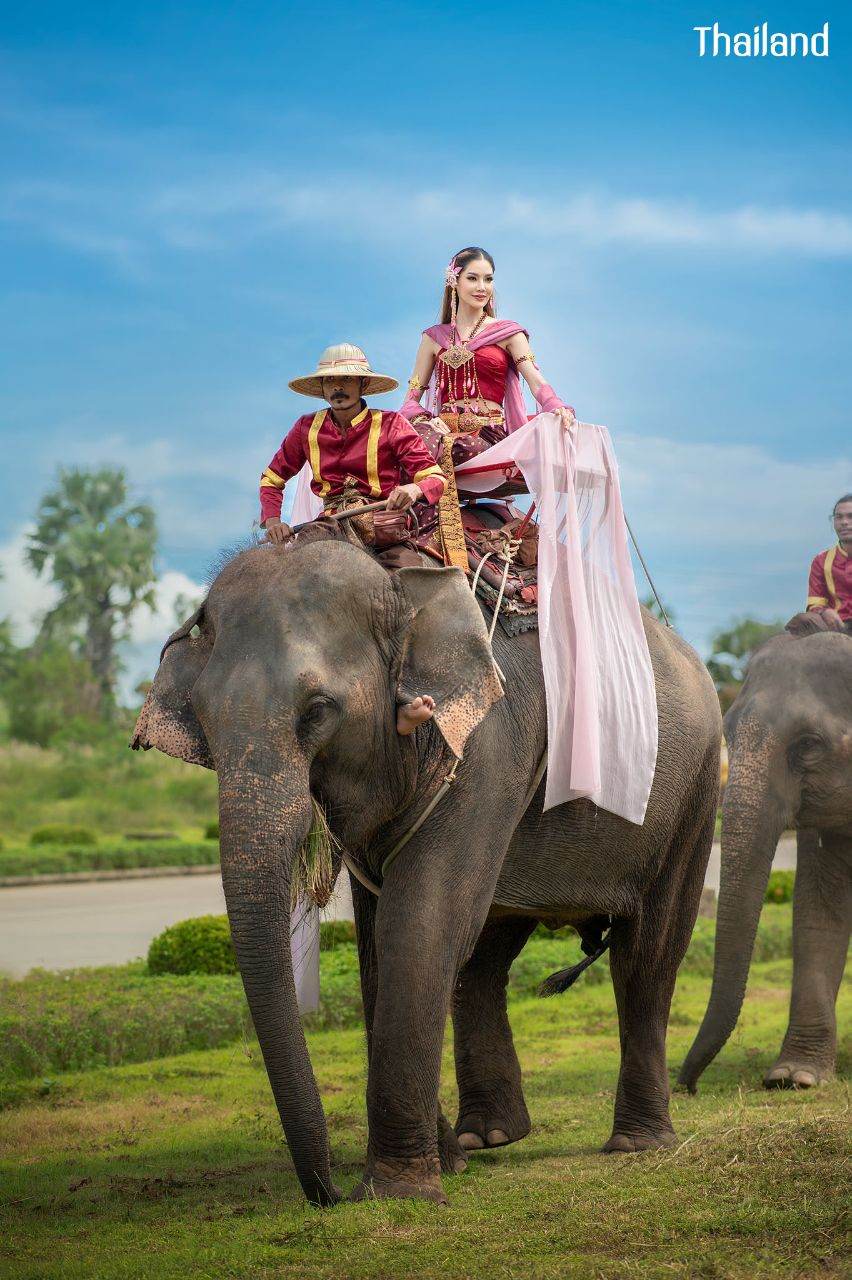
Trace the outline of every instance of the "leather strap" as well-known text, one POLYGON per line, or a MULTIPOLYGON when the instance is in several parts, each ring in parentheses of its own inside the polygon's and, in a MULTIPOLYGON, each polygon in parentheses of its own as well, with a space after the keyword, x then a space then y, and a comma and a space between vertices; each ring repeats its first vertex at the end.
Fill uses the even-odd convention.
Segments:
MULTIPOLYGON (((395 846, 382 864, 382 874, 383 878, 396 856, 425 822, 449 790, 454 780, 459 761, 456 760, 436 794, 423 812, 395 846)), ((345 850, 341 853, 343 863, 359 883, 375 896, 380 896, 381 888, 365 874, 345 850)), ((531 785, 526 794, 521 813, 525 812, 535 795, 547 767, 548 753, 545 749, 535 773, 531 785)))

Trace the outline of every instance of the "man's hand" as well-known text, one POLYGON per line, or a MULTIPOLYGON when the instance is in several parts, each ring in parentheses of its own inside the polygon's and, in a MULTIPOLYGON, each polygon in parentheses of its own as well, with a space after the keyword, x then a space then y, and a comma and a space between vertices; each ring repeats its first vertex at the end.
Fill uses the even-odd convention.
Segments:
POLYGON ((820 611, 825 620, 829 625, 831 629, 842 633, 845 629, 843 621, 837 611, 831 608, 824 608, 820 611))
POLYGON ((405 510, 422 497, 422 491, 419 485, 412 483, 395 487, 387 497, 387 510, 405 510))
POLYGON ((275 517, 268 518, 264 525, 267 534, 267 538, 270 542, 283 544, 287 542, 292 538, 293 534, 290 526, 275 517))

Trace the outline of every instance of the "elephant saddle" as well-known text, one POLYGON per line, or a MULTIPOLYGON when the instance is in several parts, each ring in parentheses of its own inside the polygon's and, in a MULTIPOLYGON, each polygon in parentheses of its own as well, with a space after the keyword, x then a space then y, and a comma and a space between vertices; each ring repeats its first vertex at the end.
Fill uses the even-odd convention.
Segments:
MULTIPOLYGON (((499 602, 499 622, 508 635, 537 628, 537 565, 538 527, 508 502, 484 500, 461 501, 460 512, 468 563, 477 594, 492 613, 499 602)), ((420 528, 414 540, 419 550, 440 562, 444 563, 436 507, 418 503, 416 509, 420 528)))

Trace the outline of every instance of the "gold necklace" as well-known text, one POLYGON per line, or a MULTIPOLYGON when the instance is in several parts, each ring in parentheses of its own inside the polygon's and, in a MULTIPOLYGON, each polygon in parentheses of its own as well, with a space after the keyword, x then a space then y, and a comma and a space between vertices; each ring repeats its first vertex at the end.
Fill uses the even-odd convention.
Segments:
POLYGON ((440 354, 439 359, 453 369, 457 369, 466 364, 474 358, 468 346, 485 322, 486 314, 484 309, 482 314, 467 337, 462 340, 455 322, 453 323, 451 333, 455 335, 456 340, 440 354))

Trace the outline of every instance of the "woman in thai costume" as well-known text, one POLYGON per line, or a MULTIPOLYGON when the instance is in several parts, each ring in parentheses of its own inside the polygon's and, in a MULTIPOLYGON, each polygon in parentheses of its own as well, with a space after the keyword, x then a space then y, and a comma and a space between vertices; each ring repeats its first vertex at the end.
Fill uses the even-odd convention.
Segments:
POLYGON ((523 377, 541 411, 556 412, 566 430, 576 426, 574 410, 561 401, 538 368, 524 327, 512 321, 496 319, 494 312, 494 260, 486 250, 473 245, 456 253, 447 266, 440 322, 424 331, 409 384, 409 395, 401 411, 419 430, 451 480, 441 508, 441 535, 446 561, 467 569, 467 558, 461 542, 461 527, 457 518, 458 496, 452 483, 452 469, 479 454, 528 422, 519 378, 523 377), (429 395, 425 406, 420 402, 427 387, 429 395))
MULTIPOLYGON (((440 462, 448 482, 439 503, 438 556, 467 572, 476 556, 471 539, 484 551, 482 534, 472 534, 480 504, 461 513, 458 494, 484 497, 486 505, 513 493, 530 492, 536 505, 538 631, 547 707, 548 743, 544 809, 582 796, 636 824, 643 821, 657 757, 657 717, 654 679, 632 571, 615 454, 606 427, 577 422, 572 408, 563 403, 538 369, 525 328, 494 316, 494 260, 483 248, 470 247, 455 254, 447 269, 440 323, 424 331, 402 413, 415 425, 440 462), (532 391, 540 412, 528 420, 520 384, 521 376, 532 391)), ((504 508, 511 539, 520 533, 509 504, 504 508)))

